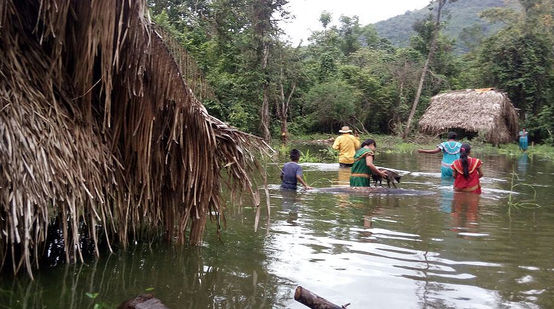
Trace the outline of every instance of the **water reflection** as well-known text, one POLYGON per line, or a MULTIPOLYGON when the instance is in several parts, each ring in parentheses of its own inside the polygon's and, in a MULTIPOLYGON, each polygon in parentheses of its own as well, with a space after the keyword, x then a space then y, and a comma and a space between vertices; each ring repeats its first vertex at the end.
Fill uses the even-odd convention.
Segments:
POLYGON ((346 186, 350 185, 350 178, 351 172, 350 168, 339 168, 338 171, 337 181, 337 185, 346 186))
MULTIPOLYGON (((149 288, 171 308, 306 308, 292 299, 295 286, 301 285, 336 303, 352 303, 351 308, 385 307, 400 308, 554 308, 554 269, 552 261, 554 230, 554 210, 551 185, 554 177, 554 165, 548 161, 536 159, 523 164, 526 158, 483 156, 485 164, 484 194, 480 195, 453 192, 451 182, 442 181, 438 172, 440 158, 420 156, 410 159, 403 155, 381 154, 378 162, 403 170, 401 188, 435 192, 430 195, 411 195, 331 194, 316 190, 304 192, 284 192, 279 189, 279 163, 269 167, 270 182, 271 224, 261 227, 265 232, 253 233, 254 209, 248 205, 241 208, 231 206, 227 212, 227 229, 219 240, 213 227, 209 225, 204 247, 199 249, 139 246, 132 250, 95 261, 88 265, 70 265, 39 272, 34 283, 24 279, 0 281, 0 308, 93 308, 93 301, 84 294, 97 291, 99 301, 114 305, 149 288), (528 199, 532 190, 525 186, 510 188, 510 173, 515 167, 519 173, 526 173, 527 182, 536 186, 539 209, 514 211, 509 217, 506 208, 507 196, 513 189, 515 198, 528 199)), ((305 165, 305 174, 320 187, 348 185, 349 170, 339 170, 336 163, 305 165)))
POLYGON ((477 217, 480 198, 479 194, 464 192, 453 192, 452 209, 452 229, 458 233, 458 235, 463 236, 478 235, 478 222, 477 217))
POLYGON ((295 220, 298 219, 298 207, 299 209, 298 200, 298 194, 296 190, 280 190, 282 197, 281 209, 287 213, 288 213, 288 217, 287 222, 291 224, 295 224, 295 220))
POLYGON ((38 273, 35 281, 15 280, 9 286, 3 277, 0 287, 0 308, 93 308, 96 304, 103 308, 114 308, 125 300, 144 293, 152 293, 170 308, 268 308, 280 298, 288 296, 288 291, 278 291, 283 285, 278 278, 268 275, 263 266, 265 257, 251 240, 248 245, 236 243, 229 247, 219 243, 217 248, 178 248, 160 245, 153 247, 146 245, 136 247, 125 253, 121 253, 94 260, 89 264, 65 265, 58 267, 53 271, 44 270, 38 273), (7 289, 10 293, 1 293, 7 289), (90 295, 97 295, 94 300, 90 295), (223 254, 223 259, 217 254, 223 254))
POLYGON ((529 163, 529 161, 528 154, 525 152, 520 155, 517 161, 517 170, 519 175, 522 176, 526 176, 529 163))
POLYGON ((452 178, 441 178, 441 181, 439 189, 440 197, 440 210, 443 212, 447 213, 451 213, 452 211, 452 201, 454 196, 454 192, 453 187, 454 179, 452 178))

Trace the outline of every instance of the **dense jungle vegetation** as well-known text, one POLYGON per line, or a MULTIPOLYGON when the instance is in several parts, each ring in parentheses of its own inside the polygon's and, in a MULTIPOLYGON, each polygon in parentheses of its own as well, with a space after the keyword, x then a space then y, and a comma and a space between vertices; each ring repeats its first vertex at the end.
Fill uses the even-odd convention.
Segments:
MULTIPOLYGON (((408 44, 399 47, 380 35, 373 25, 361 25, 356 16, 335 16, 325 11, 319 19, 324 30, 313 32, 308 42, 295 47, 284 40, 279 22, 292 16, 285 9, 288 0, 148 0, 154 21, 173 34, 196 60, 214 91, 216 99, 203 102, 211 114, 243 130, 266 138, 322 132, 335 132, 345 123, 363 133, 399 134, 404 130, 418 87, 420 77, 434 38, 436 42, 415 114, 414 124, 425 110, 430 97, 442 91, 458 89, 494 87, 506 91, 520 113, 521 125, 528 129, 532 140, 554 145, 554 133, 553 6, 551 0, 527 0, 509 1, 509 5, 494 8, 491 3, 500 1, 479 1, 485 7, 471 19, 473 24, 464 24, 456 14, 468 0, 434 0, 430 5, 452 2, 437 27, 435 10, 429 10, 406 26, 414 30, 408 44), (444 29, 452 29, 451 21, 455 21, 459 40, 464 40, 464 53, 455 52, 456 42, 444 29), (331 26, 333 19, 338 19, 338 26, 331 26)), ((475 12, 476 1, 470 1, 475 12)))

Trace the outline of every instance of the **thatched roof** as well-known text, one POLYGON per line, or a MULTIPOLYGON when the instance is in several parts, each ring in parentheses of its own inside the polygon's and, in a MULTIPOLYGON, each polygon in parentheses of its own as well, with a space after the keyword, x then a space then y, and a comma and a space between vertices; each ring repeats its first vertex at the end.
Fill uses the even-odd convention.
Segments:
POLYGON ((443 133, 451 129, 463 129, 469 132, 475 132, 483 135, 487 141, 495 144, 502 143, 507 143, 513 141, 517 133, 518 127, 518 116, 516 111, 505 93, 489 88, 487 89, 472 89, 453 91, 436 95, 432 98, 429 106, 419 122, 420 131, 432 134, 436 134, 443 133))
POLYGON ((63 234, 67 262, 82 260, 81 243, 83 237, 93 241, 97 255, 100 236, 106 245, 117 241, 124 247, 130 240, 163 234, 167 239, 195 244, 201 241, 208 215, 213 216, 219 229, 222 213, 221 184, 223 179, 236 191, 250 192, 257 201, 257 191, 250 180, 249 173, 257 166, 252 149, 263 151, 268 148, 261 140, 239 131, 210 116, 183 79, 188 64, 176 62, 174 56, 181 51, 155 31, 147 16, 145 1, 82 0, 78 1, 2 0, 0 4, 0 265, 5 266, 9 260, 14 272, 24 267, 30 273, 33 261, 37 266, 47 235, 47 229, 55 222, 63 234))

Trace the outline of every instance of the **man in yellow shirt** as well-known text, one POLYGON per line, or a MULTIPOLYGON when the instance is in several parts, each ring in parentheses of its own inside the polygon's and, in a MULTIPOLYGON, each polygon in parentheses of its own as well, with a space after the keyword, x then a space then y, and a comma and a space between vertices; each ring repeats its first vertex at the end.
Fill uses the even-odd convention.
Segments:
POLYGON ((334 149, 339 151, 339 164, 341 168, 350 168, 354 162, 354 156, 357 149, 359 149, 361 144, 358 138, 352 135, 352 130, 347 126, 343 126, 339 132, 343 134, 336 138, 332 147, 334 149))

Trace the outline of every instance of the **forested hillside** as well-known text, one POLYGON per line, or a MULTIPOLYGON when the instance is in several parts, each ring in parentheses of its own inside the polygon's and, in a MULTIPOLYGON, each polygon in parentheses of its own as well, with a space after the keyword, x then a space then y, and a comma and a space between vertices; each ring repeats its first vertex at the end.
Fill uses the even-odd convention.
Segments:
MULTIPOLYGON (((455 53, 462 53, 468 52, 478 39, 489 36, 497 31, 506 24, 501 23, 491 23, 479 17, 479 13, 487 9, 498 7, 507 7, 519 10, 521 6, 517 0, 460 0, 446 5, 446 23, 443 32, 447 37, 455 40, 455 53)), ((415 33, 413 26, 417 21, 424 19, 432 12, 429 8, 423 8, 419 10, 407 11, 406 13, 374 24, 374 26, 380 36, 389 40, 396 46, 404 47, 409 45, 410 39, 415 33)))
MULTIPOLYGON (((528 128, 534 141, 554 142, 554 93, 552 0, 516 0, 523 9, 495 8, 484 10, 481 29, 491 29, 503 25, 501 29, 487 37, 482 37, 482 31, 466 31, 469 44, 464 55, 454 52, 454 41, 448 35, 448 29, 460 28, 470 20, 477 20, 476 12, 497 3, 501 0, 434 0, 434 7, 447 3, 451 17, 443 16, 438 27, 435 18, 423 15, 419 22, 403 21, 396 31, 412 38, 405 46, 396 46, 381 36, 372 25, 361 25, 357 16, 334 16, 330 13, 322 13, 319 19, 324 30, 313 32, 306 46, 290 46, 282 38, 278 20, 289 16, 285 9, 287 0, 149 0, 154 21, 174 35, 196 61, 210 84, 215 98, 203 102, 210 114, 242 130, 270 139, 312 133, 336 133, 341 126, 348 125, 360 132, 409 135, 417 130, 417 121, 426 109, 430 98, 440 92, 459 89, 494 87, 506 92, 520 113, 520 123, 528 128)), ((436 15, 437 11, 425 10, 436 15)))

